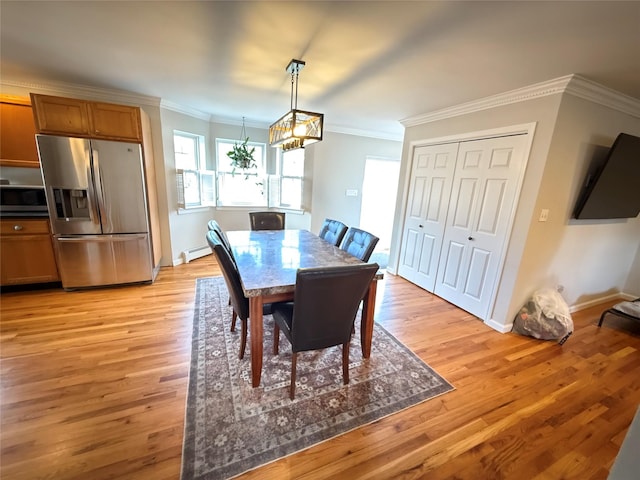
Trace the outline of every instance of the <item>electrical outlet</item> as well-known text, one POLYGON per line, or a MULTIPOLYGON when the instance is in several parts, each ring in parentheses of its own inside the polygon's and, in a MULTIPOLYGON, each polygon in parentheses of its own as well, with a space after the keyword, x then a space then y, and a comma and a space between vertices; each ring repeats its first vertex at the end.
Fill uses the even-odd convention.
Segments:
POLYGON ((356 189, 347 189, 346 192, 346 196, 357 197, 358 195, 358 190, 356 189))
POLYGON ((539 220, 541 222, 545 222, 548 220, 549 210, 547 209, 543 209, 540 211, 539 220))

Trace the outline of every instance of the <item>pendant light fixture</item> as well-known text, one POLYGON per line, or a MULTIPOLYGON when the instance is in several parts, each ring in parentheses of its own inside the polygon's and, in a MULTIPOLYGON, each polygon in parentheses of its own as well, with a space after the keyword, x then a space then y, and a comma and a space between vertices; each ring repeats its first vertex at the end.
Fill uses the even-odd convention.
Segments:
POLYGON ((322 140, 323 136, 323 114, 307 111, 297 109, 298 76, 300 71, 304 66, 306 62, 300 60, 292 59, 286 68, 286 71, 291 74, 291 98, 290 111, 288 112, 269 127, 270 146, 275 147, 280 147, 284 150, 289 150, 299 148, 303 148, 308 145, 322 140))

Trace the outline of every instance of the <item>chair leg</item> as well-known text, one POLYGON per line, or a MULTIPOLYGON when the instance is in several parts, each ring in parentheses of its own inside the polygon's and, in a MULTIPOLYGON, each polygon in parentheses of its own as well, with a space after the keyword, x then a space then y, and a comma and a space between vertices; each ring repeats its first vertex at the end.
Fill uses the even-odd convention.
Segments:
POLYGON ((349 356, 350 342, 346 342, 348 343, 343 344, 343 353, 342 357, 343 367, 343 382, 345 385, 349 383, 349 356))
POLYGON ((297 352, 292 352, 291 371, 290 395, 290 399, 294 401, 295 393, 296 370, 297 360, 297 352))
POLYGON ((609 310, 607 310, 603 312, 600 318, 598 323, 598 327, 601 327, 602 324, 605 316, 608 312, 609 314, 609 310))
POLYGON ((274 322, 274 326, 273 335, 274 339, 273 340, 273 355, 278 355, 279 351, 279 334, 280 330, 278 325, 277 322, 274 322))
POLYGON ((231 332, 235 332, 236 323, 237 317, 237 313, 233 309, 232 315, 231 332))
POLYGON ((241 345, 240 350, 239 359, 243 359, 245 352, 246 345, 247 339, 247 327, 248 319, 246 320, 242 320, 241 339, 241 345))

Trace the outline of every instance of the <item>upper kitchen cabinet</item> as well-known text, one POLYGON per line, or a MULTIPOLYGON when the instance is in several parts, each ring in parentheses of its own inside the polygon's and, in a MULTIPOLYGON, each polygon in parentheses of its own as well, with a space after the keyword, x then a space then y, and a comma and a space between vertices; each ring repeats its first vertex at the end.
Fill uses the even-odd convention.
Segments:
POLYGON ((40 168, 35 138, 36 132, 31 105, 28 98, 5 95, 1 95, 0 100, 0 166, 40 168))
POLYGON ((140 111, 138 107, 129 106, 36 94, 31 94, 36 129, 40 133, 76 136, 112 140, 142 142, 140 111))

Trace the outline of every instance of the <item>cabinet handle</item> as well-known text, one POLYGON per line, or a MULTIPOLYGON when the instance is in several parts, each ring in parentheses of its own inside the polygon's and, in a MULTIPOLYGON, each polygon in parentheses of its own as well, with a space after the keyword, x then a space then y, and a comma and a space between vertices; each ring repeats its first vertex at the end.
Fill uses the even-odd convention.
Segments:
POLYGON ((13 228, 16 232, 17 231, 23 230, 23 226, 19 225, 14 225, 13 228))

